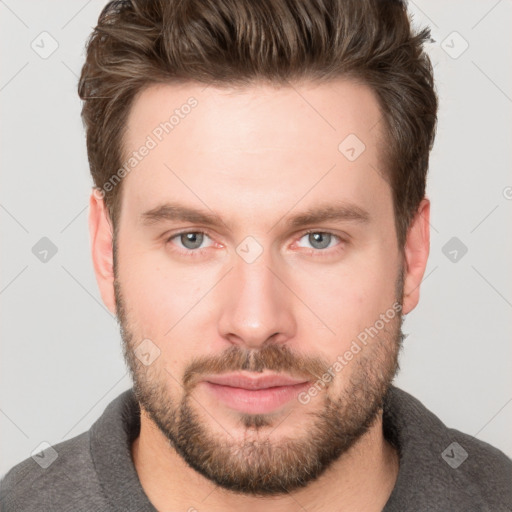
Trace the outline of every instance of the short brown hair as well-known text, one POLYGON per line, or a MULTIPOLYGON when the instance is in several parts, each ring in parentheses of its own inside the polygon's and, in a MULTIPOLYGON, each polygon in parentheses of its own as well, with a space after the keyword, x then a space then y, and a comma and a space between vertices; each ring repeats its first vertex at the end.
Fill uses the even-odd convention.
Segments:
POLYGON ((83 101, 82 116, 86 130, 88 158, 95 186, 101 190, 115 231, 120 210, 122 183, 105 191, 104 186, 121 165, 123 154, 123 137, 129 112, 135 96, 152 83, 180 83, 192 81, 219 86, 244 86, 261 80, 283 85, 294 80, 324 81, 345 77, 355 79, 371 87, 378 99, 383 117, 387 150, 383 156, 385 175, 392 188, 398 243, 403 246, 409 224, 424 196, 430 151, 434 141, 438 106, 430 60, 423 50, 423 43, 431 38, 429 28, 413 33, 405 2, 388 0, 116 0, 106 5, 87 44, 87 54, 78 85, 79 96, 83 101))

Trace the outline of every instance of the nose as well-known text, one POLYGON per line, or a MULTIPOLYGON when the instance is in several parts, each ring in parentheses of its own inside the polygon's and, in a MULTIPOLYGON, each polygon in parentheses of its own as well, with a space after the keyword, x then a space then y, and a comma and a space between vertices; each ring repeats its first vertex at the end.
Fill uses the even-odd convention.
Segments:
POLYGON ((249 263, 236 254, 234 260, 234 267, 223 281, 219 299, 221 308, 219 320, 219 335, 233 343, 248 349, 256 349, 261 348, 268 343, 284 343, 295 335, 296 321, 293 309, 293 294, 287 286, 286 277, 271 261, 271 255, 264 251, 256 261, 249 263))

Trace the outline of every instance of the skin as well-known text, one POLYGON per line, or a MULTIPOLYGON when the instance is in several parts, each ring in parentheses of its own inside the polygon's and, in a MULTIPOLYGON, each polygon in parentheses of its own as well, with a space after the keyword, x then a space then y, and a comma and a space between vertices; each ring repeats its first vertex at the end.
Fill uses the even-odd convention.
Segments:
MULTIPOLYGON (((119 315, 119 296, 122 289, 124 336, 134 376, 175 407, 184 399, 183 375, 197 357, 216 362, 227 349, 265 354, 265 347, 287 347, 294 356, 330 364, 349 349, 353 340, 397 302, 397 280, 403 267, 402 314, 407 314, 416 306, 429 252, 429 200, 424 198, 410 226, 404 248, 397 245, 391 189, 383 175, 380 145, 384 128, 377 99, 369 88, 342 79, 320 85, 307 82, 277 89, 260 83, 237 90, 192 84, 150 86, 133 102, 124 143, 129 153, 142 145, 156 127, 192 95, 199 103, 123 180, 115 275, 113 253, 113 230, 102 199, 93 193, 90 199, 90 230, 94 268, 103 301, 112 312, 119 315), (140 215, 169 200, 219 215, 224 223, 214 228, 196 222, 167 220, 145 226, 140 215), (336 202, 356 206, 367 213, 368 221, 338 219, 290 228, 285 220, 303 211, 336 202), (144 339, 150 339, 160 351, 159 357, 147 367, 136 362, 132 350, 144 339), (169 238, 180 231, 206 231, 201 253, 191 256, 180 237, 169 238), (355 134, 367 147, 355 161, 349 161, 337 148, 348 134, 355 134), (249 235, 258 241, 263 252, 249 264, 235 250, 249 235), (327 249, 317 249, 304 231, 329 232, 334 234, 327 249)), ((157 510, 196 510, 294 511, 303 508, 311 511, 336 510, 381 511, 394 487, 399 467, 397 451, 383 438, 380 409, 369 428, 307 486, 270 496, 234 492, 217 485, 187 464, 145 408, 141 409, 141 433, 132 446, 133 460, 143 488, 157 510)), ((240 446, 244 440, 269 440, 276 449, 287 439, 310 441, 311 418, 326 408, 326 400, 344 397, 352 382, 363 376, 365 357, 374 364, 370 378, 380 392, 377 368, 390 372, 397 354, 401 320, 398 316, 349 363, 324 390, 306 405, 294 400, 266 417, 267 425, 253 430, 241 421, 241 414, 216 400, 201 385, 191 388, 191 406, 209 435, 227 447, 240 446)))

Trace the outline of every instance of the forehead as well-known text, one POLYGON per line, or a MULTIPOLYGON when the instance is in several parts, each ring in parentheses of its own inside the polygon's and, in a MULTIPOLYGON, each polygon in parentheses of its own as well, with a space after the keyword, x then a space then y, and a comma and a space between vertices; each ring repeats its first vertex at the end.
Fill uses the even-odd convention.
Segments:
POLYGON ((340 80, 322 84, 304 83, 281 87, 259 84, 238 88, 217 88, 203 84, 153 85, 142 91, 134 101, 128 119, 124 143, 124 163, 127 171, 123 187, 122 209, 139 213, 170 200, 177 199, 223 213, 223 209, 236 209, 236 214, 249 218, 263 212, 290 208, 300 200, 305 207, 319 198, 348 196, 370 203, 377 195, 390 197, 389 187, 385 179, 381 154, 383 124, 377 98, 370 88, 350 81, 340 80))

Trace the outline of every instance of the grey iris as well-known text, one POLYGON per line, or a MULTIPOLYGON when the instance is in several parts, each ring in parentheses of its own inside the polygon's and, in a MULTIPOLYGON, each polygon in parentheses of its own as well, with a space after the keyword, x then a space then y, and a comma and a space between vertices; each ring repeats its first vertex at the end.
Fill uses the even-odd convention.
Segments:
POLYGON ((180 240, 184 247, 188 249, 196 249, 200 247, 203 241, 204 235, 203 233, 197 233, 191 232, 193 233, 189 233, 181 234, 180 240), (191 246, 187 245, 190 242, 191 246))
POLYGON ((314 248, 319 249, 324 249, 328 247, 330 243, 331 239, 331 234, 327 233, 318 232, 314 233, 310 233, 308 238, 309 242, 314 248))

